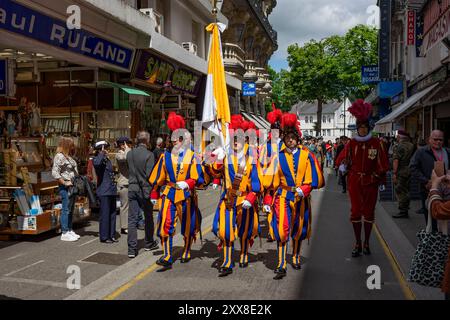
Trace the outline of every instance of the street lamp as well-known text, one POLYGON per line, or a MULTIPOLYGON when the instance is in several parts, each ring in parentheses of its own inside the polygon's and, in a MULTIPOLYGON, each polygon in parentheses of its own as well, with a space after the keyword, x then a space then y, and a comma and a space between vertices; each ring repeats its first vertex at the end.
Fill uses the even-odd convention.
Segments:
POLYGON ((223 5, 223 0, 213 0, 213 14, 217 15, 221 10, 223 5))

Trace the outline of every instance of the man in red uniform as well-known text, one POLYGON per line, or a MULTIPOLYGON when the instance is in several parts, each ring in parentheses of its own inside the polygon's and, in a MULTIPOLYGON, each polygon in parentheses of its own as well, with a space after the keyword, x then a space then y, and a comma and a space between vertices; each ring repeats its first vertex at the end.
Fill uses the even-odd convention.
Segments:
POLYGON ((370 255, 369 240, 374 220, 374 213, 378 195, 378 186, 384 183, 385 175, 389 168, 387 152, 379 139, 372 137, 370 121, 370 117, 372 113, 372 105, 359 98, 348 110, 356 118, 357 134, 345 147, 344 151, 340 154, 337 160, 338 164, 343 163, 347 165, 348 177, 347 179, 349 196, 351 201, 351 221, 353 226, 356 243, 352 253, 352 257, 359 257, 362 252, 370 255), (365 239, 363 247, 361 241, 361 231, 364 222, 365 239))

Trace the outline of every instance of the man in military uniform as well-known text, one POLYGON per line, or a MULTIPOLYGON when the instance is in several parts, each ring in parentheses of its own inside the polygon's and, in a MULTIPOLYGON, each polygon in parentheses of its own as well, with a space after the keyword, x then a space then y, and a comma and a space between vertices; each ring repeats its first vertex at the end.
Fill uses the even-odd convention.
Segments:
POLYGON ((411 176, 409 166, 410 160, 415 150, 414 145, 410 142, 410 138, 408 133, 402 130, 398 131, 397 139, 398 145, 394 148, 393 157, 393 182, 395 187, 395 191, 398 203, 399 213, 393 216, 393 218, 408 218, 408 213, 410 201, 409 193, 410 185, 410 178, 411 176))

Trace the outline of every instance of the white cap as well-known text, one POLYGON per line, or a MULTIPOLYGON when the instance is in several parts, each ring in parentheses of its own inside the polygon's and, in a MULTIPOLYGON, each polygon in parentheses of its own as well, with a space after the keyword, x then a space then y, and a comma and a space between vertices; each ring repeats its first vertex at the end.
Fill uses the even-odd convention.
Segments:
POLYGON ((106 141, 102 140, 103 141, 99 141, 95 143, 94 148, 97 149, 101 149, 103 146, 108 147, 109 147, 110 144, 106 141))

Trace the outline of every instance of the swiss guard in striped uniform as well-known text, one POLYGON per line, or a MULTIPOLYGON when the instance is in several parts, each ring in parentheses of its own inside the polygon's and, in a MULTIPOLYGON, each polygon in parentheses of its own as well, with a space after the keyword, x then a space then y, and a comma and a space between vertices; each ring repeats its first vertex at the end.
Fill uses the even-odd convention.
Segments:
POLYGON ((259 166, 257 161, 248 150, 248 146, 245 142, 243 131, 244 121, 241 115, 235 115, 231 116, 230 133, 234 145, 226 151, 220 148, 214 152, 217 156, 217 160, 211 167, 211 171, 215 178, 220 178, 223 182, 223 189, 213 223, 213 232, 219 238, 221 242, 219 246, 223 248, 223 262, 219 270, 219 277, 227 276, 232 273, 234 265, 232 257, 234 249, 234 242, 239 236, 241 248, 239 265, 242 269, 248 266, 248 251, 259 231, 258 215, 256 203, 257 196, 262 190, 262 185, 259 166))
POLYGON ((311 207, 310 194, 313 188, 323 187, 323 176, 317 161, 311 153, 305 148, 299 147, 301 133, 298 120, 295 114, 283 114, 281 125, 283 132, 283 143, 278 154, 278 164, 272 169, 274 173, 272 176, 266 175, 264 183, 265 187, 273 191, 273 198, 268 193, 264 199, 264 204, 271 207, 274 212, 270 226, 277 242, 278 264, 274 271, 276 275, 274 279, 282 279, 286 274, 286 268, 287 264, 286 255, 288 248, 289 236, 293 241, 293 258, 292 265, 294 269, 300 269, 300 255, 301 241, 310 237, 311 233, 311 207))
POLYGON ((163 153, 153 170, 151 175, 149 181, 153 188, 151 196, 152 200, 158 199, 159 209, 157 228, 157 236, 160 237, 164 252, 162 257, 156 263, 161 266, 165 270, 170 269, 174 260, 173 255, 173 237, 175 233, 176 225, 179 218, 181 225, 181 232, 184 238, 184 248, 181 259, 181 263, 186 263, 190 261, 191 257, 190 253, 192 244, 195 240, 198 232, 200 231, 201 215, 196 204, 195 197, 195 186, 202 183, 202 176, 201 167, 191 145, 190 135, 185 128, 185 121, 183 117, 171 111, 167 121, 167 125, 172 132, 172 139, 173 147, 172 152, 167 151, 163 153))
MULTIPOLYGON (((283 142, 280 137, 281 120, 283 114, 281 110, 276 108, 274 104, 272 104, 273 110, 267 114, 267 120, 269 120, 271 132, 269 132, 268 139, 265 143, 261 145, 261 148, 259 160, 263 177, 267 176, 272 177, 274 173, 274 168, 276 168, 278 164, 278 154, 283 142)), ((267 215, 267 221, 270 227, 272 219, 272 213, 273 211, 269 205, 263 205, 263 210, 267 215)), ((275 238, 273 234, 273 230, 269 227, 269 231, 267 238, 267 242, 273 242, 275 238)), ((263 197, 268 197, 268 199, 272 199, 274 190, 264 190, 263 197)))

